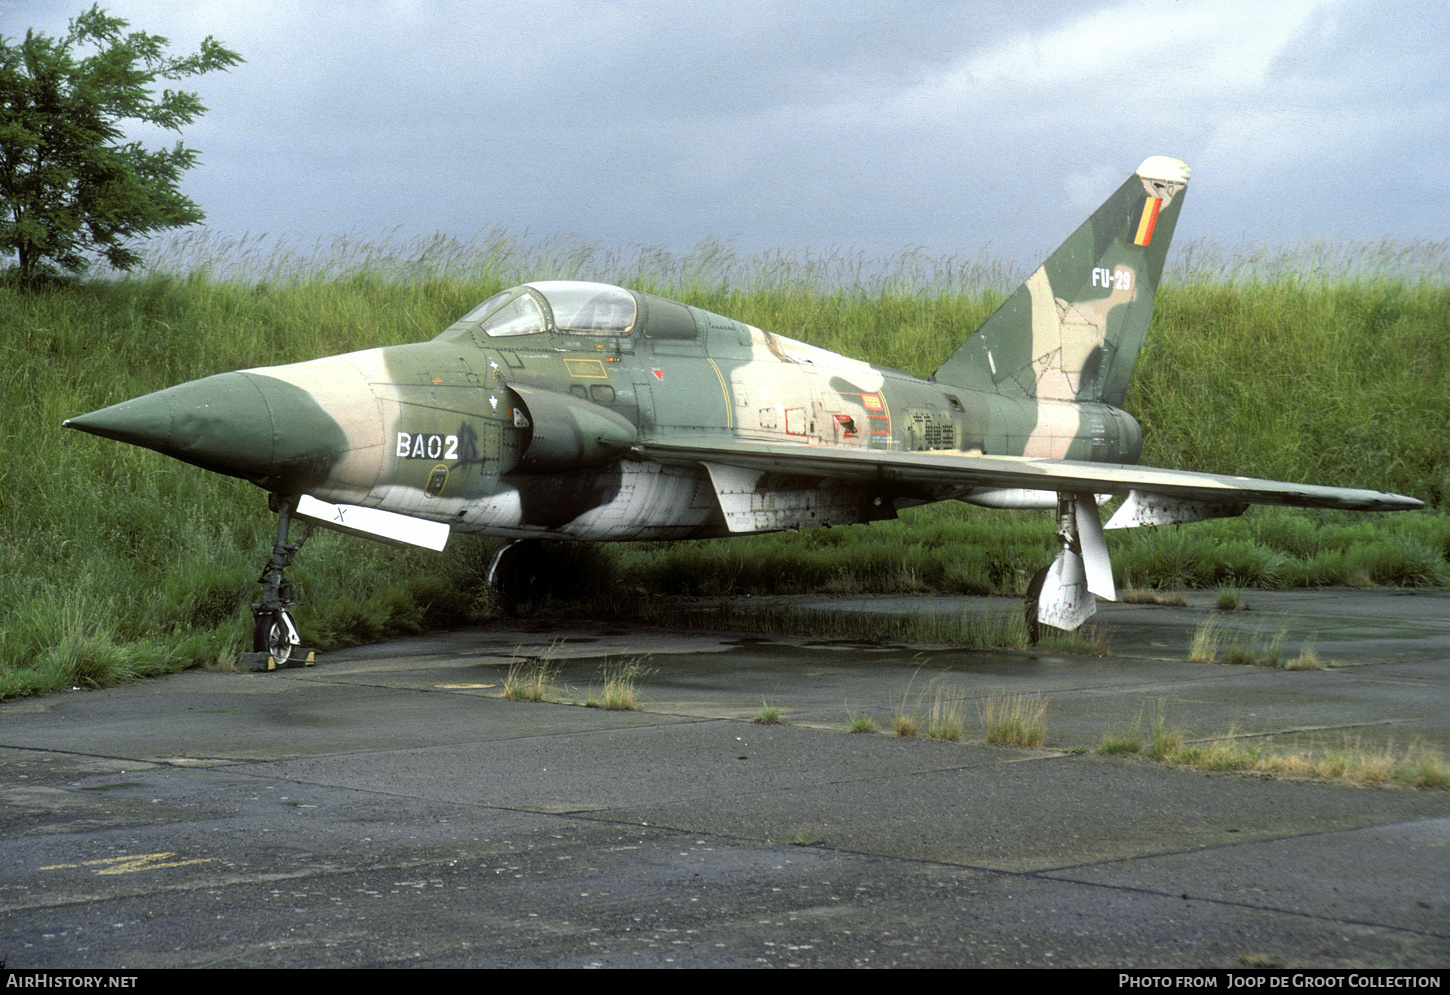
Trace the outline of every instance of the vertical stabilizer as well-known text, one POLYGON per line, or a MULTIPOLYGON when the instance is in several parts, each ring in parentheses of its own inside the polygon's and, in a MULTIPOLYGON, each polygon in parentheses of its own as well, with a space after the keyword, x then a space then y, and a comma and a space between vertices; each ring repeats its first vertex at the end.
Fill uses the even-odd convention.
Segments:
POLYGON ((1122 404, 1131 370, 1147 331, 1156 290, 1189 177, 1186 163, 1157 155, 1146 160, 935 373, 931 379, 952 385, 1041 400, 1103 401, 1116 407, 1122 404))

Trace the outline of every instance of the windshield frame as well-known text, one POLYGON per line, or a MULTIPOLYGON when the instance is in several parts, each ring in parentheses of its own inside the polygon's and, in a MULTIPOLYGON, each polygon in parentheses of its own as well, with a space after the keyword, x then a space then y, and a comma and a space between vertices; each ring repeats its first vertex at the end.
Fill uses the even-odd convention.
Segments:
POLYGON ((638 331, 646 313, 639 298, 631 291, 616 285, 574 280, 548 280, 521 284, 493 295, 467 312, 458 322, 489 339, 495 339, 544 333, 571 338, 604 339, 628 339, 638 331), (509 311, 519 311, 510 317, 509 311))

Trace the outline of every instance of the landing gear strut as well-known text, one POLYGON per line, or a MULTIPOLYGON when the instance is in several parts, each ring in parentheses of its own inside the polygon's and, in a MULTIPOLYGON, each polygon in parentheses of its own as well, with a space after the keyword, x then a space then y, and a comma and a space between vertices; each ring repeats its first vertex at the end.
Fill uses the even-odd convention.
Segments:
POLYGON ((1093 589, 1099 590, 1110 599, 1114 598, 1110 565, 1093 494, 1058 493, 1056 535, 1060 548, 1052 564, 1035 574, 1027 592, 1026 617, 1029 642, 1035 645, 1042 636, 1063 630, 1074 631, 1097 610, 1093 589), (1090 583, 1089 569, 1094 577, 1090 583))
POLYGON ((293 584, 283 573, 312 532, 308 523, 295 543, 288 542, 292 517, 297 501, 297 496, 282 496, 273 494, 269 498, 269 508, 279 515, 278 530, 271 555, 259 580, 262 588, 261 601, 252 605, 255 622, 253 646, 254 652, 270 656, 277 666, 285 666, 301 649, 301 642, 293 619, 286 607, 293 603, 293 584))

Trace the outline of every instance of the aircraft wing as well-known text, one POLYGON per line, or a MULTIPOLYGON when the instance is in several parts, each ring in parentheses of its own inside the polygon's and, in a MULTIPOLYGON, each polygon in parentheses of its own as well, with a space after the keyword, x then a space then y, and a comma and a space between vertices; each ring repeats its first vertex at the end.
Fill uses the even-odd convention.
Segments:
POLYGON ((785 445, 745 440, 711 441, 663 439, 638 443, 632 450, 638 457, 662 463, 702 463, 816 478, 891 482, 914 486, 1009 488, 1078 493, 1126 495, 1131 491, 1202 504, 1221 505, 1255 504, 1367 511, 1415 510, 1424 506, 1419 499, 1386 492, 1305 484, 1132 465, 1103 464, 1043 458, 979 456, 933 451, 908 452, 805 445, 785 445))

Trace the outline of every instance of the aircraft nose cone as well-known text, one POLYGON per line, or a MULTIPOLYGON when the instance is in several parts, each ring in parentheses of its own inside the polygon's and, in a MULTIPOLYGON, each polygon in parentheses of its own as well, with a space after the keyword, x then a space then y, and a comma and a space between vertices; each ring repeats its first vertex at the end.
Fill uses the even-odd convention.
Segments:
POLYGON ((67 420, 64 426, 147 448, 212 470, 248 479, 272 489, 300 488, 322 478, 348 448, 343 431, 306 391, 280 380, 253 372, 232 372, 189 382, 67 420))

